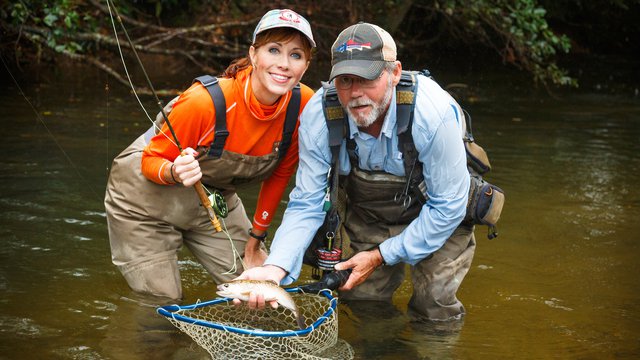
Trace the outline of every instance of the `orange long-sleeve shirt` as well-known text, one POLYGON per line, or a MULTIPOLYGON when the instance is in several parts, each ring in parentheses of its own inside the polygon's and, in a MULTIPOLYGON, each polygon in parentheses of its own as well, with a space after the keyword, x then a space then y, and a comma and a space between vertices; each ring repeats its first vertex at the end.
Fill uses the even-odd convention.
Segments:
MULTIPOLYGON (((289 93, 281 97, 279 101, 269 106, 260 104, 251 92, 250 76, 251 67, 237 74, 235 79, 220 79, 220 85, 225 97, 227 112, 226 120, 229 133, 224 149, 232 152, 254 156, 263 156, 272 152, 273 143, 281 140, 287 106, 291 97, 289 93)), ((213 140, 215 121, 215 109, 208 91, 199 83, 195 83, 180 96, 169 115, 170 122, 183 148, 203 146, 209 146, 213 140)), ((266 230, 269 226, 289 180, 295 171, 298 160, 298 126, 296 125, 289 148, 284 158, 269 178, 264 181, 261 188, 252 224, 255 229, 266 230)), ((164 167, 169 166, 180 153, 172 138, 166 123, 162 129, 162 133, 153 137, 148 146, 144 149, 141 166, 143 174, 150 180, 160 184, 167 184, 162 177, 164 167)), ((301 83, 301 111, 313 94, 313 90, 301 83)))

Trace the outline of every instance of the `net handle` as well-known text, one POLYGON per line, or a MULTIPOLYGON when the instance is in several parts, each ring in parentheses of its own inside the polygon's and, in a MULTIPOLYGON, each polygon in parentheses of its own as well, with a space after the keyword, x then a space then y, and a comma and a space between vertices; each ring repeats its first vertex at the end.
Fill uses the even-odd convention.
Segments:
MULTIPOLYGON (((213 306, 222 303, 227 303, 232 302, 233 298, 220 298, 204 302, 188 305, 181 306, 176 304, 159 307, 156 310, 157 313, 168 318, 187 323, 246 335, 269 337, 287 337, 308 335, 312 331, 324 323, 337 309, 337 298, 333 297, 331 291, 322 291, 317 293, 327 298, 330 302, 329 308, 315 322, 305 329, 278 331, 270 331, 251 329, 245 329, 232 326, 226 326, 218 323, 197 319, 178 313, 184 310, 191 310, 207 306, 213 306)), ((298 287, 284 289, 288 292, 293 293, 305 293, 298 287)))

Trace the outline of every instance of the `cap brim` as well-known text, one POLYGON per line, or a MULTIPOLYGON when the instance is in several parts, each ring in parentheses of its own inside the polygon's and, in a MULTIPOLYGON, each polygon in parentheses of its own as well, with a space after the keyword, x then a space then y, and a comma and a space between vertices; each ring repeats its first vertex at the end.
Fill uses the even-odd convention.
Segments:
POLYGON ((385 61, 355 60, 343 60, 334 65, 331 72, 329 81, 340 75, 355 75, 370 80, 374 80, 379 77, 385 65, 385 61))
POLYGON ((252 41, 255 42, 255 39, 258 34, 270 29, 279 28, 283 27, 295 29, 296 30, 302 35, 308 39, 312 47, 315 48, 316 44, 313 38, 310 37, 297 27, 289 25, 283 24, 273 24, 275 25, 265 27, 260 29, 261 30, 254 34, 253 39, 252 41))

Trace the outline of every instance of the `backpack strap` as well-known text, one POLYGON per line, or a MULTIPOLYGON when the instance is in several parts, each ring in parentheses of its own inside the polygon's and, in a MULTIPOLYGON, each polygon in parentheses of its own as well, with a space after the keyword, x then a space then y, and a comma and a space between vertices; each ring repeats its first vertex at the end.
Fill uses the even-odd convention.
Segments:
MULTIPOLYGON (((216 116, 214 137, 208 155, 218 159, 221 156, 227 139, 229 134, 226 121, 226 101, 223 93, 220 87, 218 78, 208 75, 203 75, 193 80, 199 82, 208 90, 214 105, 216 116)), ((280 145, 279 158, 284 157, 291 143, 292 136, 295 129, 300 108, 301 98, 300 86, 298 83, 292 91, 292 96, 287 108, 283 133, 282 140, 280 145)))
POLYGON ((211 156, 218 158, 221 156, 227 138, 229 134, 226 124, 226 102, 217 78, 209 75, 206 75, 195 78, 194 82, 198 81, 207 89, 212 99, 215 108, 216 118, 214 138, 208 153, 211 156))
MULTIPOLYGON (((408 175, 415 166, 415 161, 417 161, 417 154, 411 133, 411 127, 415 105, 417 80, 417 72, 403 71, 401 75, 400 81, 396 87, 396 103, 397 125, 399 137, 398 147, 401 152, 410 156, 404 156, 405 173, 408 175)), ((355 156, 355 142, 347 137, 348 119, 338 99, 337 92, 333 83, 324 84, 325 90, 323 98, 323 109, 329 132, 329 143, 332 153, 338 151, 343 139, 347 138, 347 149, 352 165, 354 164, 355 156)))
POLYGON ((421 187, 424 187, 424 180, 422 172, 422 165, 419 161, 412 134, 412 127, 416 100, 417 78, 417 72, 406 71, 402 71, 401 77, 400 81, 396 87, 396 110, 398 141, 398 149, 403 155, 403 163, 409 187, 421 202, 427 201, 421 187))
POLYGON ((331 215, 334 217, 337 216, 335 205, 337 202, 337 194, 339 174, 339 154, 341 145, 347 134, 348 119, 339 101, 334 83, 323 82, 322 84, 324 91, 322 102, 323 110, 329 133, 329 145, 332 155, 331 166, 329 180, 329 190, 331 209, 335 212, 331 215))
POLYGON ((326 122, 329 132, 329 145, 332 149, 337 146, 340 146, 347 133, 348 119, 339 101, 336 89, 334 83, 323 83, 324 91, 322 103, 326 122))
POLYGON ((327 177, 327 185, 323 209, 325 213, 324 221, 318 229, 310 245, 304 255, 303 262, 312 266, 312 277, 320 279, 319 270, 327 271, 333 267, 334 258, 329 259, 322 255, 329 249, 332 256, 337 247, 342 255, 342 241, 340 240, 339 245, 333 241, 336 240, 341 221, 337 206, 337 202, 339 179, 339 151, 346 132, 346 117, 339 102, 335 88, 332 84, 323 82, 324 93, 322 101, 323 111, 329 132, 329 143, 332 156, 331 163, 327 177))
POLYGON ((402 134, 409 130, 413 119, 413 114, 415 106, 416 95, 417 77, 415 72, 406 71, 402 71, 400 80, 396 88, 396 113, 398 134, 402 134))
POLYGON ((297 123, 298 115, 300 111, 301 95, 300 85, 298 83, 292 90, 292 96, 287 108, 282 138, 280 146, 280 150, 278 154, 279 159, 283 158, 286 154, 288 149, 290 146, 292 137, 297 123))

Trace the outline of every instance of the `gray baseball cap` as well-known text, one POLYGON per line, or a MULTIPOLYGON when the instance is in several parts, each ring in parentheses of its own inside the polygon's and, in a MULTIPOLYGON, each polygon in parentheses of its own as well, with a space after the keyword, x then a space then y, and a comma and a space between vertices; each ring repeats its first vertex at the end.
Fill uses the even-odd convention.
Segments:
POLYGON ((330 81, 340 75, 353 75, 368 79, 373 80, 380 76, 386 62, 392 61, 396 61, 397 52, 395 42, 388 32, 376 25, 362 22, 360 22, 349 27, 341 32, 332 46, 332 68, 330 76, 330 81))
POLYGON ((254 31, 252 39, 252 43, 255 42, 256 36, 260 33, 266 30, 281 27, 289 27, 297 30, 307 37, 313 47, 317 47, 314 40, 309 22, 302 16, 290 9, 275 9, 269 11, 261 18, 254 31))

